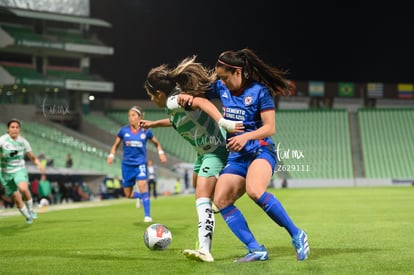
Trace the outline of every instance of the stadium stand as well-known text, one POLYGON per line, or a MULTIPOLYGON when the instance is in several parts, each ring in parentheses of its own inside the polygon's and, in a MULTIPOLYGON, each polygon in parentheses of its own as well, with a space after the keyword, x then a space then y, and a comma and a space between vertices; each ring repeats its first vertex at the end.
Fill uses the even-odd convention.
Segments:
MULTIPOLYGON (((277 173, 280 178, 295 179, 354 179, 354 172, 357 155, 361 156, 361 161, 358 166, 362 178, 371 179, 381 179, 412 180, 414 172, 412 166, 414 162, 414 145, 412 141, 414 136, 414 108, 360 108, 356 114, 356 126, 359 130, 352 136, 350 124, 350 113, 347 109, 283 110, 278 110, 276 114, 277 131, 273 138, 276 144, 279 156, 277 173), (360 152, 356 153, 352 149, 352 143, 360 144, 360 152)), ((74 168, 95 170, 107 174, 119 174, 119 167, 108 167, 105 161, 107 154, 107 150, 91 144, 81 137, 77 137, 61 131, 55 127, 37 122, 26 121, 23 128, 23 132, 31 142, 34 150, 38 153, 42 152, 55 160, 55 166, 64 168, 64 157, 68 152, 72 154, 74 161, 74 168)), ((186 142, 171 128, 159 128, 152 131, 162 143, 166 152, 184 162, 192 163, 195 155, 190 145, 186 142)), ((84 120, 99 127, 113 137, 121 126, 127 123, 126 110, 109 112, 105 115, 88 114, 83 116, 84 120)), ((143 118, 151 120, 166 118, 164 110, 152 109, 147 109, 143 118)), ((148 151, 156 151, 152 146, 148 146, 148 151)))
POLYGON ((29 64, 13 62, 0 62, 0 65, 4 68, 12 75, 20 76, 24 75, 25 77, 32 78, 43 78, 43 75, 38 72, 33 64, 29 64))
POLYGON ((19 103, 32 104, 38 107, 40 112, 44 112, 47 106, 49 120, 61 122, 72 128, 79 128, 81 121, 81 112, 89 112, 89 93, 113 93, 113 83, 105 80, 102 76, 91 72, 90 68, 91 60, 98 57, 112 55, 114 51, 113 47, 105 45, 98 37, 97 33, 92 30, 91 26, 111 28, 111 24, 103 20, 90 18, 87 13, 83 16, 75 15, 74 10, 68 5, 66 13, 52 12, 45 12, 44 8, 39 8, 36 2, 30 9, 15 9, 12 5, 0 6, 0 90, 8 91, 4 93, 0 92, 0 103, 19 103), (66 112, 59 112, 64 108, 66 112))
POLYGON ((45 38, 40 35, 35 33, 33 27, 34 26, 15 24, 11 24, 1 23, 0 28, 4 30, 5 31, 17 41, 17 44, 22 44, 22 41, 26 39, 30 40, 34 42, 38 42, 45 41, 45 38))
POLYGON ((407 108, 407 109, 384 108, 380 109, 359 109, 358 114, 361 134, 362 152, 365 169, 365 177, 370 178, 414 179, 414 175, 414 117, 414 109, 407 108))
POLYGON ((104 44, 95 36, 91 36, 86 38, 79 30, 75 29, 68 29, 64 30, 55 28, 48 28, 46 32, 47 35, 65 43, 74 43, 78 44, 95 45, 103 46, 104 44))
POLYGON ((70 79, 89 80, 100 80, 102 79, 97 76, 86 74, 79 68, 75 68, 59 66, 47 66, 46 69, 47 67, 46 73, 48 77, 52 77, 60 79, 62 78, 65 79, 70 79))
POLYGON ((282 172, 290 178, 311 178, 315 179, 322 178, 345 179, 353 177, 352 159, 350 141, 348 115, 347 110, 278 110, 276 116, 276 124, 277 131, 273 138, 276 143, 279 157, 278 172, 282 172))
POLYGON ((122 124, 119 122, 117 122, 107 116, 98 115, 93 113, 88 113, 90 114, 86 114, 83 116, 84 120, 93 125, 97 127, 110 133, 115 136, 118 132, 119 129, 122 124))
POLYGON ((65 167, 65 155, 70 152, 74 161, 73 169, 82 170, 90 170, 109 175, 116 175, 120 173, 120 159, 114 165, 108 166, 106 162, 107 152, 94 146, 89 144, 85 141, 64 133, 55 128, 53 128, 37 122, 25 122, 23 128, 23 135, 27 137, 33 148, 36 153, 44 153, 49 158, 53 158, 55 167, 65 167))

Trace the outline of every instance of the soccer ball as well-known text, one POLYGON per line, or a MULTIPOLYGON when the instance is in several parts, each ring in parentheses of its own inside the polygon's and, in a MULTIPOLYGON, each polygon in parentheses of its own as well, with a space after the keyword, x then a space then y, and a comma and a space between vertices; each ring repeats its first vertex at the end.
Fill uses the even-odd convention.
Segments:
POLYGON ((144 242, 147 247, 152 250, 165 250, 170 244, 172 239, 172 235, 171 232, 165 225, 161 224, 153 224, 149 226, 148 226, 144 234, 144 242))
POLYGON ((45 198, 42 198, 39 203, 40 208, 41 207, 44 207, 49 205, 49 201, 45 198))

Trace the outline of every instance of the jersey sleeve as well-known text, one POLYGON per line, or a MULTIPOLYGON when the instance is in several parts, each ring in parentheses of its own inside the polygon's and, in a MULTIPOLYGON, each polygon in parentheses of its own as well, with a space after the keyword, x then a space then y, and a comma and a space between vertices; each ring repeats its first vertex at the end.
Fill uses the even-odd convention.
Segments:
POLYGON ((5 135, 1 136, 0 137, 0 147, 1 149, 4 143, 5 137, 5 135))
POLYGON ((22 140, 24 144, 25 152, 32 152, 32 149, 30 144, 26 139, 22 137, 22 140))
POLYGON ((218 81, 214 82, 210 87, 211 88, 207 90, 206 94, 206 98, 209 99, 220 99, 220 92, 224 87, 224 86, 219 79, 218 81))
POLYGON ((146 131, 147 140, 148 139, 152 139, 154 136, 151 130, 149 129, 144 130, 146 131))
POLYGON ((124 127, 121 127, 118 132, 117 134, 117 138, 118 137, 121 139, 123 139, 124 127))
POLYGON ((168 97, 166 107, 167 105, 167 109, 172 111, 177 110, 182 108, 178 103, 178 95, 175 95, 168 97))
POLYGON ((267 87, 263 87, 260 91, 259 102, 259 111, 261 112, 269 110, 275 110, 274 99, 269 90, 267 87))

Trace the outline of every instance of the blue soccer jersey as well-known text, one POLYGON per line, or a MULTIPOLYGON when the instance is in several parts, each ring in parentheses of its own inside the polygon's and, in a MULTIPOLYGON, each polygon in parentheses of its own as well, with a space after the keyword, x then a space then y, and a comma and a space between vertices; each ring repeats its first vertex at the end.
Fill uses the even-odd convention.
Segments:
MULTIPOLYGON (((267 111, 275 109, 273 98, 268 88, 265 86, 257 82, 252 82, 244 89, 237 93, 231 93, 221 81, 217 81, 212 85, 212 89, 207 92, 207 97, 211 99, 216 98, 220 99, 223 107, 223 115, 225 119, 236 121, 243 121, 246 133, 259 129, 263 124, 261 118, 261 112, 267 111)), ((256 152, 261 146, 270 145, 274 145, 274 143, 270 137, 267 137, 261 140, 249 140, 240 152, 240 154, 256 152)), ((227 133, 227 138, 236 135, 243 133, 227 133)))
POLYGON ((153 133, 149 129, 145 129, 141 128, 137 131, 133 130, 130 126, 131 125, 127 125, 122 127, 119 131, 117 135, 122 141, 123 145, 123 158, 122 163, 129 165, 134 165, 146 163, 146 144, 148 139, 152 139, 153 133))

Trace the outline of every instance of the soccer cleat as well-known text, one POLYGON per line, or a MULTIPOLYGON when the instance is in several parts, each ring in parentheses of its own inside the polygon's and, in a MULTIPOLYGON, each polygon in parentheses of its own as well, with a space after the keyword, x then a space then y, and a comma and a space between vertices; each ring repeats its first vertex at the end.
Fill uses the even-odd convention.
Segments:
POLYGON ((30 217, 31 218, 26 218, 26 224, 32 224, 33 223, 33 219, 30 217))
POLYGON ((30 211, 30 215, 32 219, 37 219, 37 213, 33 212, 35 211, 30 211))
POLYGON ((296 256, 297 260, 302 261, 307 259, 310 252, 310 248, 308 243, 306 231, 300 230, 298 234, 292 239, 292 243, 296 251, 296 256))
POLYGON ((214 214, 220 213, 220 211, 217 206, 213 203, 212 204, 212 209, 214 214))
POLYGON ((152 218, 148 216, 145 216, 144 218, 144 222, 147 223, 152 222, 152 218))
POLYGON ((136 208, 140 208, 141 207, 141 203, 139 198, 137 199, 136 200, 136 208))
POLYGON ((234 261, 235 262, 246 262, 259 261, 263 261, 268 260, 268 253, 264 246, 263 245, 259 248, 255 249, 250 249, 248 253, 243 257, 239 259, 234 261))
POLYGON ((197 250, 185 249, 183 252, 184 255, 189 259, 190 259, 202 262, 214 262, 214 259, 212 255, 207 251, 201 250, 197 250))

